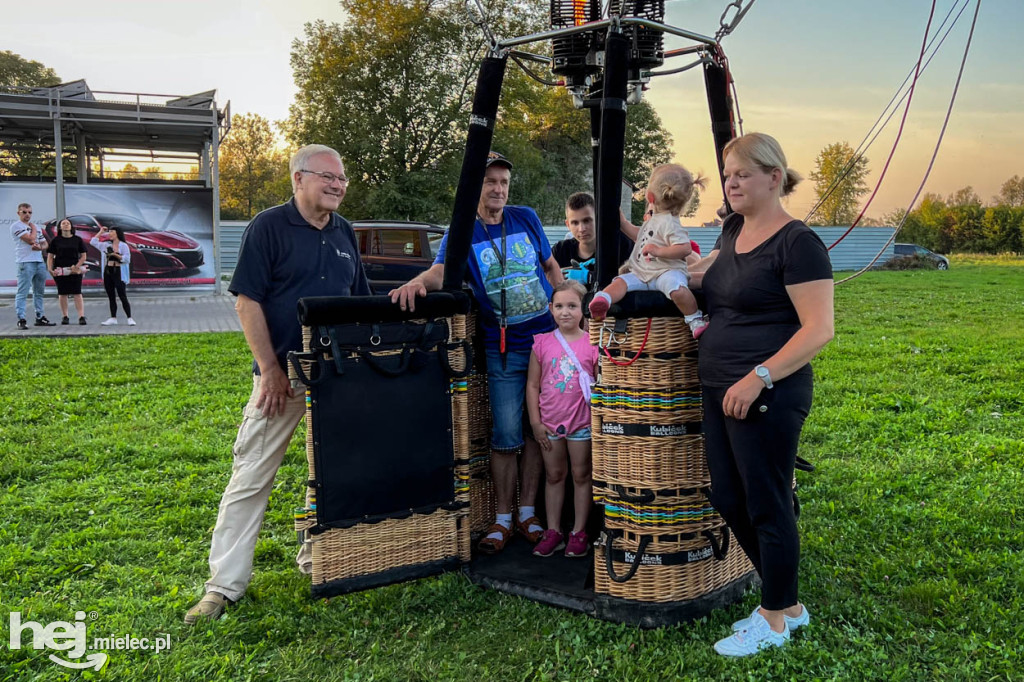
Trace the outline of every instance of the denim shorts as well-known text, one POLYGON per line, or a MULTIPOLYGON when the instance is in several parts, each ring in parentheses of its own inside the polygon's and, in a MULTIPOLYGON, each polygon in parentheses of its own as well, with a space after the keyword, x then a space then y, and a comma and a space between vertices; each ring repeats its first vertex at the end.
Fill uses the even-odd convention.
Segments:
POLYGON ((571 441, 588 441, 592 440, 592 436, 591 427, 584 427, 576 431, 567 435, 560 433, 553 434, 549 432, 547 436, 549 440, 555 441, 564 439, 571 441))
POLYGON ((506 352, 504 365, 499 351, 487 349, 486 356, 489 395, 492 418, 491 450, 500 453, 518 453, 524 445, 523 432, 523 415, 527 375, 532 349, 506 352))

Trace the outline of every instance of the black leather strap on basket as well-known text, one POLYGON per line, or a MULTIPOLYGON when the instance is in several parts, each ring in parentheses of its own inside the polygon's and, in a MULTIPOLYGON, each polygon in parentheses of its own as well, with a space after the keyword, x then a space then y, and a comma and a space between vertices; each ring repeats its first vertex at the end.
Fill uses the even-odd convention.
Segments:
POLYGON ((605 435, 617 435, 637 437, 673 437, 698 434, 702 433, 702 421, 697 421, 674 424, 646 424, 602 421, 600 434, 605 435))
POLYGON ((634 576, 641 565, 668 566, 675 566, 698 562, 713 558, 721 562, 727 557, 730 541, 730 533, 727 526, 723 526, 721 543, 711 530, 702 531, 700 535, 709 541, 706 547, 671 553, 649 554, 645 551, 654 537, 642 535, 636 551, 618 550, 613 548, 614 539, 619 533, 606 530, 597 542, 604 545, 606 570, 610 580, 619 583, 625 583, 634 576), (615 561, 631 565, 626 574, 619 576, 614 571, 615 561))
POLYGON ((404 311, 387 296, 323 297, 306 297, 298 300, 298 321, 304 326, 335 325, 362 322, 398 322, 407 320, 446 317, 470 312, 471 299, 463 291, 445 291, 432 292, 415 300, 415 311, 404 311))
POLYGON ((309 386, 317 385, 325 379, 329 370, 327 363, 327 358, 323 352, 301 352, 289 351, 287 358, 297 377, 304 385, 309 386), (302 362, 314 362, 313 367, 316 368, 312 376, 308 375, 302 366, 302 362))

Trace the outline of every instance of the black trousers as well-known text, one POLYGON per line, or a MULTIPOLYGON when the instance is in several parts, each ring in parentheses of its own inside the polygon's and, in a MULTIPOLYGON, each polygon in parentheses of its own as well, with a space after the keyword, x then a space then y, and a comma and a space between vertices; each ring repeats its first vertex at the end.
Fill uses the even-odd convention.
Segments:
POLYGON ((120 267, 113 268, 107 267, 104 273, 104 286, 108 299, 111 318, 117 316, 117 305, 114 292, 120 299, 127 317, 131 317, 131 308, 126 293, 126 286, 121 277, 120 267))
POLYGON ((795 605, 798 600, 798 567, 800 550, 793 496, 792 481, 800 432, 811 407, 813 392, 813 376, 809 373, 790 376, 776 383, 773 389, 765 389, 750 407, 746 420, 738 420, 724 416, 721 403, 728 388, 703 387, 703 424, 706 452, 711 478, 711 503, 725 520, 762 579, 762 606, 769 610, 779 610, 795 605))

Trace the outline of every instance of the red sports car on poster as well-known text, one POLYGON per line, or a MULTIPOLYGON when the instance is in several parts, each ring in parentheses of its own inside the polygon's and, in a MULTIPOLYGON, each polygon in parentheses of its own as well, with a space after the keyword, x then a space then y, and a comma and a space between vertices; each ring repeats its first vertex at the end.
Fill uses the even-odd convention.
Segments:
MULTIPOLYGON (((131 253, 130 274, 132 278, 143 276, 156 277, 177 276, 184 271, 196 269, 205 263, 201 245, 194 239, 183 233, 172 230, 157 230, 137 218, 124 215, 98 213, 94 214, 79 214, 67 216, 74 227, 76 234, 84 239, 87 245, 87 262, 94 273, 98 270, 100 262, 99 252, 87 243, 100 232, 100 226, 122 229, 131 253)), ((48 239, 52 239, 56 234, 58 219, 52 219, 45 224, 45 232, 48 239)))

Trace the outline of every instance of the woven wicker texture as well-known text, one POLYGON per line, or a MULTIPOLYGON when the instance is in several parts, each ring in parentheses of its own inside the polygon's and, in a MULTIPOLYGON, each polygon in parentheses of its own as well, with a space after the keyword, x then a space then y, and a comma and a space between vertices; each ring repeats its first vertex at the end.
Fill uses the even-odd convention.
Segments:
MULTIPOLYGON (((607 572, 604 546, 595 547, 595 592, 615 597, 644 602, 684 602, 702 597, 748 574, 753 568, 745 554, 733 543, 724 560, 718 560, 713 557, 682 565, 641 565, 634 576, 622 584, 611 580, 607 572)), ((646 548, 646 554, 670 554, 685 551, 705 551, 710 544, 704 537, 675 542, 653 541, 646 548)), ((638 537, 632 537, 615 538, 612 548, 635 552, 639 545, 638 537)), ((613 561, 615 575, 625 575, 629 569, 629 563, 613 561)))
MULTIPOLYGON (((440 510, 403 519, 390 519, 374 524, 359 524, 345 529, 330 529, 316 536, 307 532, 316 522, 314 488, 308 488, 304 513, 295 512, 295 527, 313 547, 313 583, 318 584, 381 572, 393 568, 458 557, 464 562, 471 559, 471 532, 470 509, 440 510)), ((453 483, 456 502, 471 504, 475 500, 488 513, 493 515, 493 499, 487 467, 489 456, 488 447, 474 449, 473 436, 479 440, 481 431, 489 436, 489 422, 484 428, 475 423, 483 413, 488 418, 486 377, 472 376, 451 379, 452 419, 455 462, 453 483)), ((306 394, 306 450, 310 482, 316 479, 312 423, 315 418, 309 390, 306 394)), ((458 343, 467 338, 466 332, 473 327, 464 314, 449 318, 449 343, 458 343)), ((459 372, 465 368, 468 358, 463 348, 454 348, 448 352, 452 370, 459 372)), ((312 339, 312 329, 303 327, 303 348, 309 351, 312 339)), ((312 361, 301 361, 304 370, 309 377, 314 370, 312 361)), ((393 350, 378 353, 388 355, 401 352, 393 350)), ((290 375, 295 378, 295 371, 289 366, 290 375)))
POLYGON ((319 535, 312 536, 313 584, 323 584, 338 580, 377 573, 393 568, 447 559, 456 556, 468 560, 468 510, 456 511, 438 510, 428 515, 416 515, 403 519, 388 519, 375 524, 360 524, 344 529, 331 529, 319 535))
MULTIPOLYGON (((724 523, 705 495, 710 484, 700 425, 702 417, 701 392, 695 357, 696 344, 681 318, 658 318, 648 319, 629 319, 624 332, 615 332, 616 320, 608 319, 591 327, 591 342, 601 346, 598 383, 594 386, 592 404, 593 462, 595 485, 593 499, 604 507, 604 528, 615 533, 614 549, 635 552, 644 538, 653 538, 644 553, 649 555, 693 553, 702 558, 686 564, 641 565, 633 576, 621 583, 609 578, 603 546, 595 552, 595 592, 641 602, 679 602, 700 598, 747 574, 752 568, 739 546, 732 545, 722 561, 711 555, 709 541, 698 533, 713 530, 720 536, 724 523)), ((614 574, 625 577, 630 568, 629 562, 613 561, 614 574)))
POLYGON ((616 320, 609 317, 599 323, 592 323, 590 328, 591 344, 633 354, 642 350, 647 354, 659 354, 670 353, 693 354, 697 349, 697 343, 693 340, 691 332, 681 317, 675 318, 638 318, 626 320, 626 332, 615 332, 616 320), (647 332, 647 322, 651 319, 650 333, 647 332))

